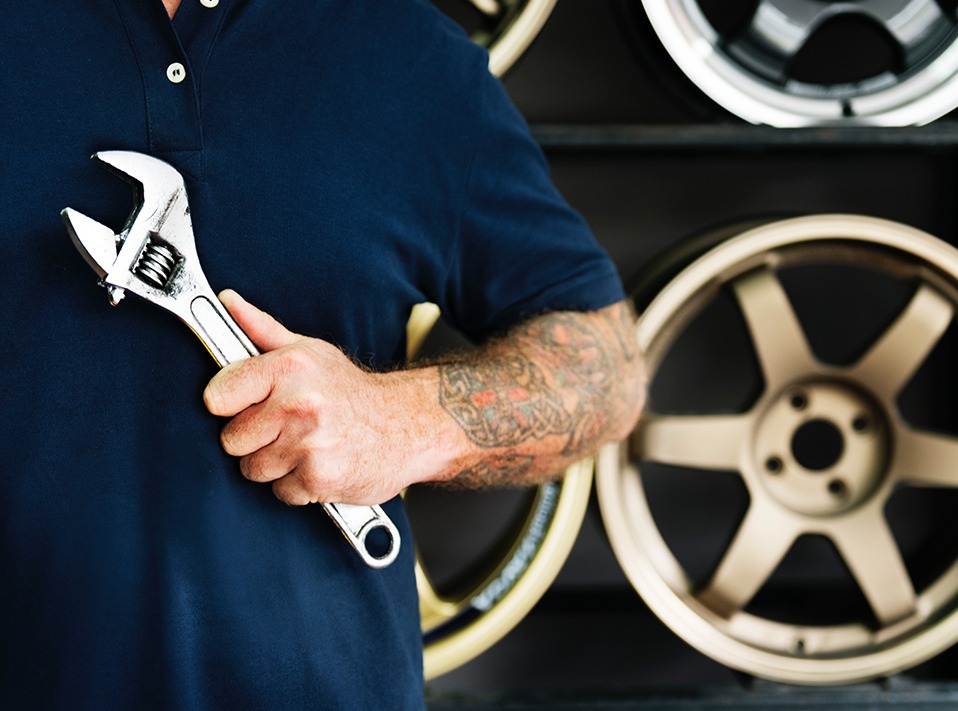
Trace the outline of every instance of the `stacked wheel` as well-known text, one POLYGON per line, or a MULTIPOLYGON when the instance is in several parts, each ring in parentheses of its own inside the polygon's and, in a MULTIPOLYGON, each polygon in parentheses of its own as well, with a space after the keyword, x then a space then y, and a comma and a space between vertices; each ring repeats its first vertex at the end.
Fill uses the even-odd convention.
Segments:
POLYGON ((897 223, 856 216, 828 215, 785 220, 755 227, 711 249, 679 272, 653 297, 637 323, 637 337, 648 358, 651 381, 648 411, 627 443, 603 449, 596 463, 596 488, 610 542, 630 581, 655 613, 687 642, 725 665, 759 677, 800 684, 840 684, 885 676, 925 661, 958 641, 958 547, 952 545, 958 480, 958 438, 951 413, 952 323, 958 300, 958 251, 930 235, 897 223))
POLYGON ((538 34, 549 17, 555 4, 555 0, 436 0, 435 4, 448 15, 459 22, 470 35, 474 42, 487 48, 490 54, 489 65, 490 71, 497 76, 503 76, 526 50, 538 34))
POLYGON ((794 127, 836 123, 884 126, 923 125, 951 111, 958 103, 958 23, 954 3, 947 0, 862 0, 852 1, 802 0, 617 0, 637 45, 659 41, 675 65, 700 91, 729 112, 750 122, 785 127, 794 127), (644 30, 650 24, 653 34, 644 30))

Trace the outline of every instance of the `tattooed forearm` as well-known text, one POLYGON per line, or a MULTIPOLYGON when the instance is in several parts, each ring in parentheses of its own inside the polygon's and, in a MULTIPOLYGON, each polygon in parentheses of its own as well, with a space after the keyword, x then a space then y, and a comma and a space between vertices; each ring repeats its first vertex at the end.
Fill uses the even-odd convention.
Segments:
POLYGON ((507 454, 493 456, 478 464, 461 471, 452 482, 465 488, 504 487, 522 480, 534 463, 534 457, 530 455, 507 454))
POLYGON ((440 366, 440 403, 462 428, 473 443, 480 447, 491 448, 516 445, 532 437, 539 438, 568 431, 571 425, 569 414, 564 410, 562 400, 546 387, 541 369, 527 357, 510 354, 494 363, 482 364, 459 363, 440 366))
POLYGON ((605 425, 607 416, 604 406, 611 391, 615 360, 608 351, 615 343, 604 343, 595 325, 579 314, 558 313, 545 316, 528 323, 520 336, 527 344, 531 359, 540 363, 551 376, 553 387, 563 393, 568 415, 569 428, 563 433, 569 436, 562 452, 568 454, 578 452, 594 440, 605 425))
POLYGON ((472 357, 439 365, 439 398, 442 408, 451 416, 473 444, 483 449, 514 448, 532 441, 556 437, 557 447, 523 455, 522 467, 516 466, 519 455, 496 455, 485 460, 479 469, 470 468, 460 476, 505 481, 532 469, 542 451, 554 452, 553 457, 565 460, 585 456, 613 430, 618 419, 626 418, 625 426, 631 427, 632 411, 637 412, 633 383, 638 353, 634 336, 634 321, 624 303, 602 311, 589 313, 561 312, 544 315, 524 323, 501 340, 482 348, 472 357))

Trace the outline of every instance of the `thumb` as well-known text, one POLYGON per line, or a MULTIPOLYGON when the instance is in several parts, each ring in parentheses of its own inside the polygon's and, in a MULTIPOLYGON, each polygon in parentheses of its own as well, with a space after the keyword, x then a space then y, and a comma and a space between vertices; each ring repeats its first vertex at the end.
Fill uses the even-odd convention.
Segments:
POLYGON ((288 330, 273 317, 248 302, 235 291, 228 289, 223 291, 217 296, 240 327, 249 337, 252 342, 264 353, 299 341, 303 337, 288 330))

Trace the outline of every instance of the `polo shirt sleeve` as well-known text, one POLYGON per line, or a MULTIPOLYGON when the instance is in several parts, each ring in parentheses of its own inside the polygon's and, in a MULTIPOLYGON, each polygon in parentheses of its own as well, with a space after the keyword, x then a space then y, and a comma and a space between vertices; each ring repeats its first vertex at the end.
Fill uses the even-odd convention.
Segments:
POLYGON ((497 79, 485 72, 480 82, 479 123, 473 134, 478 136, 463 195, 456 246, 446 284, 446 308, 453 323, 473 340, 480 340, 534 315, 555 310, 595 310, 624 299, 622 284, 614 264, 599 245, 581 215, 574 211, 554 186, 544 153, 531 137, 527 125, 497 79))

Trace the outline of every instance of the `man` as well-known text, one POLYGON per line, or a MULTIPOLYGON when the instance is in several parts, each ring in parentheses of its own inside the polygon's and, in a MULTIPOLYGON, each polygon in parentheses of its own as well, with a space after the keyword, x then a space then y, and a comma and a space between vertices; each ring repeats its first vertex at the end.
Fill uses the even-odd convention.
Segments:
POLYGON ((453 481, 470 486, 535 483, 631 430, 641 405, 641 361, 614 267, 548 181, 548 167, 501 88, 484 70, 485 56, 425 1, 93 0, 55 10, 20 3, 7 10, 0 132, 6 143, 0 186, 0 231, 6 272, 0 290, 8 315, 2 346, 7 359, 0 487, 0 708, 270 708, 413 709, 422 707, 421 653, 411 536, 397 493, 413 483, 453 481), (58 211, 67 204, 117 229, 132 207, 133 194, 86 158, 104 149, 138 150, 170 161, 186 178, 199 253, 213 286, 234 286, 221 299, 264 354, 218 372, 183 326, 156 308, 129 298, 113 310, 59 224, 58 211), (406 542, 396 563, 381 571, 364 566, 317 507, 314 502, 382 503, 406 542), (474 353, 403 371, 404 324, 412 303, 438 302, 446 318, 481 346, 474 353))

